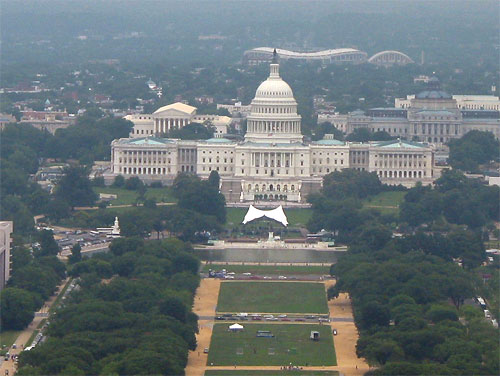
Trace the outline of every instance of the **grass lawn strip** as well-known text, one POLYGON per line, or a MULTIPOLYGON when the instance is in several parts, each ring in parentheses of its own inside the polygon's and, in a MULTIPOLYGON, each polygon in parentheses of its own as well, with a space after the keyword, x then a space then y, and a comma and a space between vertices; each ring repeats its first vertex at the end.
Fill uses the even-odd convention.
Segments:
POLYGON ((22 331, 10 330, 6 330, 8 331, 2 331, 0 334, 0 354, 3 355, 8 351, 3 349, 10 348, 22 331))
POLYGON ((221 287, 217 307, 217 312, 247 312, 270 313, 305 313, 324 314, 328 313, 326 294, 323 283, 293 282, 244 282, 236 281, 230 282, 226 281, 221 283, 221 287))
POLYGON ((204 376, 279 376, 283 375, 288 376, 339 376, 339 373, 336 371, 313 371, 301 370, 299 371, 295 370, 291 371, 277 370, 272 371, 270 370, 206 370, 204 376))
POLYGON ((279 275, 329 275, 330 270, 330 266, 301 266, 279 265, 246 265, 236 264, 232 265, 212 264, 205 264, 203 267, 202 272, 208 272, 210 269, 219 271, 220 270, 225 269, 229 272, 242 273, 249 272, 253 274, 264 275, 270 274, 279 275))
POLYGON ((248 323, 243 323, 245 330, 240 332, 228 332, 229 324, 215 324, 214 326, 208 358, 207 365, 222 366, 226 365, 247 366, 278 366, 291 364, 297 366, 336 366, 336 360, 333 343, 333 336, 329 325, 258 324, 248 323), (275 337, 269 338, 255 336, 258 330, 270 331, 275 337), (309 336, 311 331, 320 331, 320 341, 312 341, 309 336))
POLYGON ((363 209, 375 209, 379 211, 383 214, 398 214, 400 204, 404 201, 405 191, 391 191, 387 192, 382 192, 377 195, 363 201, 363 209))

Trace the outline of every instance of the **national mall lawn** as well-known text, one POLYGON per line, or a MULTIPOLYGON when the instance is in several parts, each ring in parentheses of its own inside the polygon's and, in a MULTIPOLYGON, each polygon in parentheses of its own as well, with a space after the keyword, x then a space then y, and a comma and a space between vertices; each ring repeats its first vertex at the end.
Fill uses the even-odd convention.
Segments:
POLYGON ((281 323, 269 324, 256 324, 248 322, 241 322, 245 329, 240 332, 228 332, 229 323, 219 323, 214 325, 207 364, 215 366, 219 365, 272 366, 291 365, 300 366, 336 366, 336 358, 333 343, 333 338, 330 325, 304 324, 285 324, 281 323), (256 336, 258 330, 269 331, 275 336, 271 338, 256 336), (317 331, 321 334, 318 342, 310 339, 310 331, 317 331))
POLYGON ((300 313, 323 314, 328 313, 326 295, 324 284, 311 282, 277 282, 255 281, 251 282, 245 281, 227 281, 222 283, 217 306, 217 312, 240 312, 273 313, 300 313))
POLYGON ((204 376, 339 376, 339 372, 335 371, 322 371, 300 370, 282 370, 278 371, 268 370, 206 370, 204 376))

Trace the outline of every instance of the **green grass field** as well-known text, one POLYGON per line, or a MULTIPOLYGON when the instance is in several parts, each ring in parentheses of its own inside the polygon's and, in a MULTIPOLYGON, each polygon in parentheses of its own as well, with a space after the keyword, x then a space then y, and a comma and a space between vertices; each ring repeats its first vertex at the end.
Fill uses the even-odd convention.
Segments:
POLYGON ((273 265, 225 265, 205 264, 202 269, 202 272, 208 272, 209 269, 218 270, 225 269, 229 272, 242 273, 249 272, 253 274, 264 275, 274 274, 275 275, 329 275, 330 267, 328 266, 299 266, 281 265, 277 266, 273 265))
POLYGON ((299 371, 293 370, 288 371, 288 370, 271 371, 267 370, 208 370, 204 372, 204 376, 337 376, 340 374, 336 371, 309 371, 303 370, 299 371))
POLYGON ((404 201, 405 191, 390 191, 388 192, 383 192, 366 200, 363 201, 363 208, 368 209, 374 209, 378 210, 384 214, 398 214, 400 204, 404 201))
POLYGON ((222 282, 218 301, 217 312, 247 312, 270 313, 314 313, 323 314, 328 313, 326 294, 323 283, 291 282, 241 282, 237 281, 231 282, 222 282))
MULTIPOLYGON (((128 190, 123 188, 109 187, 94 187, 94 191, 97 193, 115 194, 117 195, 117 199, 110 201, 111 206, 120 205, 127 205, 134 204, 138 197, 138 193, 133 190, 128 190)), ((154 188, 148 187, 144 197, 147 199, 155 199, 156 202, 175 202, 175 198, 173 196, 172 191, 170 187, 154 188)))
POLYGON ((245 330, 237 333, 227 331, 230 324, 216 324, 213 331, 207 364, 220 365, 257 365, 261 366, 272 365, 287 365, 292 364, 298 366, 329 366, 336 365, 336 360, 333 343, 333 337, 329 326, 298 324, 244 324, 245 330), (267 330, 272 332, 274 338, 262 338, 256 337, 257 330, 267 330), (313 341, 309 339, 311 330, 320 332, 320 341, 313 341))
MULTIPOLYGON (((284 209, 285 214, 287 217, 290 226, 305 226, 307 222, 312 216, 312 209, 306 208, 294 209, 284 209)), ((248 209, 244 208, 234 208, 226 208, 227 214, 227 223, 230 225, 237 225, 241 224, 248 209)))
POLYGON ((4 350, 4 348, 10 347, 21 333, 21 331, 11 330, 6 330, 8 331, 4 331, 0 332, 0 350, 4 350))

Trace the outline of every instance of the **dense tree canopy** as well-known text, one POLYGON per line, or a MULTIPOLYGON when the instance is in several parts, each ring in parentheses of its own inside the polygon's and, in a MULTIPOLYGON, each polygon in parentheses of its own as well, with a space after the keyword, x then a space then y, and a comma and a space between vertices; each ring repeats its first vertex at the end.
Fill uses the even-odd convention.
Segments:
POLYGON ((198 123, 191 123, 179 129, 174 129, 169 132, 166 136, 170 138, 176 138, 184 140, 197 140, 208 139, 213 137, 214 131, 211 127, 198 123))
POLYGON ((177 178, 175 179, 173 187, 175 195, 178 199, 178 204, 181 208, 193 210, 201 214, 215 216, 220 223, 224 223, 226 220, 225 203, 225 197, 219 192, 218 187, 214 186, 213 181, 204 181, 195 176, 186 174, 179 174, 177 178))
POLYGON ((474 130, 467 133, 459 139, 451 140, 449 144, 450 150, 449 161, 450 165, 461 170, 474 172, 478 170, 479 165, 487 163, 491 161, 498 161, 500 157, 500 143, 491 132, 485 132, 474 130))
POLYGON ((401 207, 401 220, 406 222, 413 226, 429 223, 443 217, 450 223, 467 225, 475 229, 482 227, 488 222, 493 220, 498 221, 500 214, 500 189, 496 186, 487 186, 477 181, 466 178, 461 172, 454 170, 445 170, 440 178, 436 180, 435 188, 425 187, 419 185, 409 190, 401 207))
POLYGON ((79 167, 69 167, 64 170, 64 176, 59 181, 56 187, 56 194, 55 192, 56 199, 67 202, 71 207, 80 206, 93 206, 97 199, 97 195, 93 190, 92 185, 88 177, 88 174, 85 168, 79 167))
POLYGON ((110 253, 100 255, 74 263, 71 267, 70 275, 80 278, 80 291, 74 292, 64 308, 59 309, 48 330, 48 340, 31 351, 21 354, 19 374, 57 374, 155 374, 176 375, 183 374, 188 352, 196 347, 197 317, 191 311, 194 292, 199 283, 198 271, 199 261, 193 257, 191 248, 183 242, 173 239, 165 241, 145 242, 141 239, 121 239, 113 240, 110 253), (101 283, 101 278, 109 278, 115 276, 105 284, 101 283))

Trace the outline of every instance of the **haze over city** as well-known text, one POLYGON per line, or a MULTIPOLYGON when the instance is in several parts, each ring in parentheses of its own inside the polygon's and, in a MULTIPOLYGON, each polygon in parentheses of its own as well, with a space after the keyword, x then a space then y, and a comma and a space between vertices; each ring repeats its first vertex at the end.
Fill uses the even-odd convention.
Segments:
POLYGON ((5 375, 266 375, 329 376, 352 375, 492 375, 500 373, 499 342, 500 191, 499 4, 495 1, 127 1, 0 1, 0 374, 5 375))

